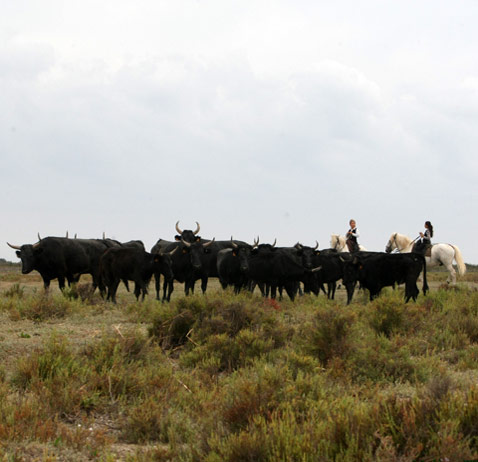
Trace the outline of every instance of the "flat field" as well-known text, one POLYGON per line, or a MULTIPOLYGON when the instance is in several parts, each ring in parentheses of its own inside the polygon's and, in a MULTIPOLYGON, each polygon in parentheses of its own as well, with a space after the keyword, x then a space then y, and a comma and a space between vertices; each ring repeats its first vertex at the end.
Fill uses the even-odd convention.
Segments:
POLYGON ((0 267, 0 459, 7 461, 252 461, 458 461, 478 458, 478 273, 467 273, 454 288, 445 285, 446 272, 429 273, 431 292, 414 303, 403 303, 403 289, 387 289, 371 304, 364 293, 357 293, 353 303, 346 307, 344 290, 339 288, 336 301, 306 295, 293 302, 265 300, 257 294, 236 295, 219 287, 217 280, 210 281, 207 294, 184 297, 182 286, 176 286, 171 304, 156 302, 152 283, 149 297, 140 304, 121 286, 116 306, 91 293, 88 278, 83 278, 77 289, 60 293, 54 280, 50 292, 45 295, 39 274, 22 275, 17 266, 0 267))

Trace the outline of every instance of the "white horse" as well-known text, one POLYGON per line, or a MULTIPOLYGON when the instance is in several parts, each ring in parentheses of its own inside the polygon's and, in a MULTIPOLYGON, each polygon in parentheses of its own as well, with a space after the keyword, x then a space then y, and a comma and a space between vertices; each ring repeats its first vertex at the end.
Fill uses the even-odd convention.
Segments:
MULTIPOLYGON (((332 234, 331 237, 330 244, 331 248, 338 251, 339 252, 349 252, 348 248, 346 244, 346 240, 344 236, 336 234, 332 234)), ((359 243, 359 250, 362 251, 366 251, 367 249, 359 243)))
MULTIPOLYGON (((456 284, 456 272, 453 266, 453 260, 455 260, 457 265, 459 275, 465 274, 466 268, 462 255, 458 247, 451 244, 440 243, 436 244, 433 244, 431 250, 431 257, 425 257, 427 268, 440 265, 444 265, 450 273, 446 283, 456 284)), ((397 233, 393 233, 390 238, 386 246, 386 252, 389 253, 396 249, 401 253, 411 253, 414 242, 408 236, 397 233)))

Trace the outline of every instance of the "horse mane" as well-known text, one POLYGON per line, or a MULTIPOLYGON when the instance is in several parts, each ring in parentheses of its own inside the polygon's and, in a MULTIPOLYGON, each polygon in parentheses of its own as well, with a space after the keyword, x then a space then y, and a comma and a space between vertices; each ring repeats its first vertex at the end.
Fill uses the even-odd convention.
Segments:
POLYGON ((331 238, 330 243, 331 246, 334 246, 334 239, 336 239, 340 245, 345 246, 345 237, 341 235, 337 234, 331 234, 331 238))
POLYGON ((394 232, 390 237, 390 242, 394 241, 398 241, 400 245, 404 248, 408 247, 412 241, 412 239, 406 235, 396 232, 394 232))

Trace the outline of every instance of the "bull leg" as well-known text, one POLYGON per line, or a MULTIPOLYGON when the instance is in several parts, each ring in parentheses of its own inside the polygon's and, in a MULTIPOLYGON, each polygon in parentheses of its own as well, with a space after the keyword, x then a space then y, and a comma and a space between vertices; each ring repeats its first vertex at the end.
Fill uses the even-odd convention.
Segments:
POLYGON ((114 280, 109 289, 110 292, 109 297, 110 295, 110 299, 115 305, 117 302, 116 298, 116 294, 120 281, 120 280, 114 280))
POLYGON ((204 295, 207 289, 208 279, 208 278, 206 277, 201 279, 201 289, 203 293, 204 295))
POLYGON ((169 302, 171 297, 171 295, 174 289, 174 281, 172 280, 168 281, 164 280, 163 285, 163 302, 165 301, 169 302))
POLYGON ((58 282, 60 290, 63 291, 65 288, 65 277, 63 276, 59 276, 58 278, 58 282))
POLYGON ((191 294, 194 294, 194 289, 195 281, 185 281, 185 295, 188 296, 190 291, 191 291, 191 294))
POLYGON ((142 302, 144 302, 145 297, 148 293, 148 286, 143 280, 141 283, 142 298, 142 302))
POLYGON ((297 285, 294 283, 290 284, 286 284, 285 287, 286 292, 291 300, 292 301, 296 300, 295 299, 296 293, 298 292, 297 285))
POLYGON ((139 301, 139 297, 141 292, 141 286, 136 282, 135 281, 135 286, 134 293, 137 301, 139 301))
MULTIPOLYGON (((157 274, 154 275, 155 279, 155 286, 156 296, 156 300, 160 301, 160 274, 155 273, 157 274)), ((164 297, 163 295, 163 299, 164 301, 164 297)))

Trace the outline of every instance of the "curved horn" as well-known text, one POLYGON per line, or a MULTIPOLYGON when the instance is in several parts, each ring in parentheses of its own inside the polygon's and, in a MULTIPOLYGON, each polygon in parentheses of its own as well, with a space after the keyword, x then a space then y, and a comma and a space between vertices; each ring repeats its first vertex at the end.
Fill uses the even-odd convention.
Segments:
POLYGON ((7 245, 12 248, 17 250, 21 250, 21 247, 20 246, 16 246, 11 244, 7 242, 7 245))
POLYGON ((212 244, 215 240, 215 236, 211 241, 208 242, 203 244, 203 247, 206 248, 212 244))
POLYGON ((275 238, 274 242, 271 246, 271 247, 275 247, 277 239, 275 238))
POLYGON ((105 239, 105 233, 104 231, 102 236, 104 236, 101 238, 105 239))
POLYGON ((178 247, 177 245, 173 250, 169 252, 170 257, 171 256, 177 251, 178 247))
POLYGON ((316 241, 316 245, 313 249, 313 250, 317 250, 319 246, 319 244, 317 240, 316 241))
POLYGON ((187 247, 191 247, 191 243, 184 241, 182 237, 181 240, 181 242, 187 247))
POLYGON ((176 231, 177 231, 179 235, 181 235, 183 231, 178 227, 179 221, 177 221, 175 225, 176 231))
POLYGON ((293 246, 297 249, 300 250, 301 250, 303 246, 298 242, 293 246))
POLYGON ((197 227, 195 231, 194 230, 193 234, 196 235, 198 234, 200 230, 200 226, 198 222, 196 222, 197 227))
POLYGON ((259 235, 256 240, 256 238, 254 238, 254 242, 253 247, 254 248, 258 247, 259 243, 259 235))
POLYGON ((37 235, 40 242, 41 240, 41 238, 38 232, 37 235))
POLYGON ((237 249, 238 247, 238 245, 234 243, 233 238, 231 235, 231 242, 234 249, 237 249))

